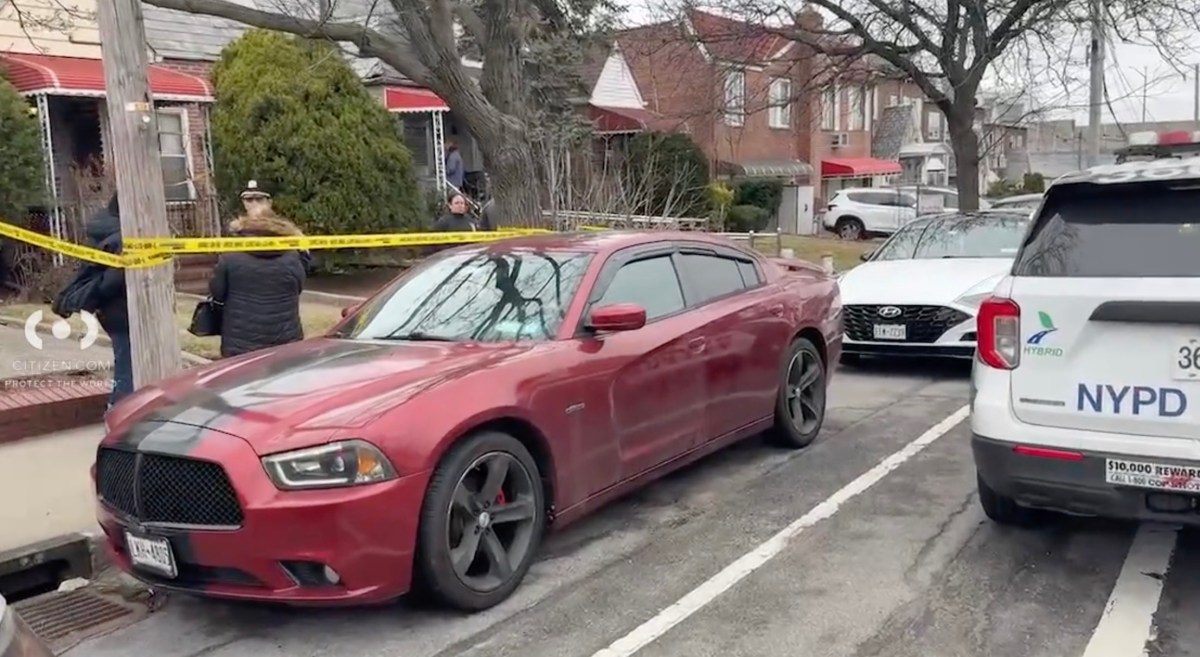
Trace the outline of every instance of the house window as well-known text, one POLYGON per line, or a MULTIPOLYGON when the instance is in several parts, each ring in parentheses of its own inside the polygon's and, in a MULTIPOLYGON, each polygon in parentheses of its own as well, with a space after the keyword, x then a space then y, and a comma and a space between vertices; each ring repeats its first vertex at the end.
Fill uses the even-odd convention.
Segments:
POLYGON ((725 84, 725 116, 727 124, 739 126, 744 124, 745 98, 745 72, 738 70, 734 70, 726 73, 725 84))
POLYGON ((823 92, 822 96, 821 113, 821 130, 836 130, 836 90, 832 87, 827 87, 823 92))
POLYGON ((405 144, 411 152, 414 165, 419 168, 427 168, 431 161, 429 130, 430 119, 428 114, 400 114, 398 120, 402 127, 402 138, 405 144))
POLYGON ((190 149, 186 111, 180 107, 159 108, 156 112, 160 145, 160 154, 165 190, 165 198, 167 202, 187 202, 195 199, 195 192, 192 180, 190 149))
POLYGON ((787 79, 779 78, 772 81, 770 89, 770 100, 769 123, 771 128, 784 129, 790 128, 791 82, 787 79))
POLYGON ((925 139, 937 141, 941 139, 939 119, 938 114, 934 111, 926 112, 925 119, 925 139))
POLYGON ((853 87, 849 90, 850 102, 850 130, 857 131, 862 131, 865 127, 865 100, 863 87, 853 87))

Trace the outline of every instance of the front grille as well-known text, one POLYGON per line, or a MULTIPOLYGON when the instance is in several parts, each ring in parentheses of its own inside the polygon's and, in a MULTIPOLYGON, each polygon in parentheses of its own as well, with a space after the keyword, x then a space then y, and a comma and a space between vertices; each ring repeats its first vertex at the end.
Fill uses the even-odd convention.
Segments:
POLYGON ((899 316, 886 318, 879 315, 879 309, 888 305, 848 305, 843 308, 845 333, 850 340, 873 342, 878 340, 874 337, 874 326, 878 324, 899 325, 906 325, 906 340, 895 342, 918 343, 933 343, 949 329, 969 319, 970 315, 953 308, 941 306, 913 305, 896 305, 902 311, 899 316))
POLYGON ((243 513, 232 485, 226 473, 218 464, 194 459, 105 448, 98 451, 96 473, 98 494, 105 503, 140 522, 197 526, 238 527, 243 521, 243 513))

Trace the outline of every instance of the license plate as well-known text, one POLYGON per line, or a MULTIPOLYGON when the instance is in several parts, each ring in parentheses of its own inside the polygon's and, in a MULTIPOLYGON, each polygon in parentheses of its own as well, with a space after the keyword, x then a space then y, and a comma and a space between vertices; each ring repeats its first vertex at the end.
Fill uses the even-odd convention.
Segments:
POLYGON ((1200 467, 1193 467, 1114 459, 1107 459, 1105 481, 1110 484, 1179 492, 1200 493, 1200 467))
POLYGON ((177 574, 177 569, 170 543, 166 539, 143 537, 126 532, 126 543, 132 566, 154 571, 169 578, 175 578, 177 574))
POLYGON ((877 324, 873 326, 874 338, 880 340, 906 340, 906 325, 901 324, 897 325, 883 324, 877 324))
POLYGON ((1176 348, 1172 350, 1172 378, 1176 380, 1193 380, 1200 381, 1200 338, 1189 338, 1179 342, 1176 348))

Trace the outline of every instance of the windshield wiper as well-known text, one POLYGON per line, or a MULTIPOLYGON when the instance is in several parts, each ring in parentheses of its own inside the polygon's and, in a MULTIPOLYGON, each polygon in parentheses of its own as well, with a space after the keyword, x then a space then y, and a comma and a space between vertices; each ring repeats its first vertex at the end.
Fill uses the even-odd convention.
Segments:
POLYGON ((455 338, 441 336, 421 331, 413 331, 408 333, 392 334, 381 337, 377 339, 386 340, 421 341, 454 342, 459 341, 455 338))

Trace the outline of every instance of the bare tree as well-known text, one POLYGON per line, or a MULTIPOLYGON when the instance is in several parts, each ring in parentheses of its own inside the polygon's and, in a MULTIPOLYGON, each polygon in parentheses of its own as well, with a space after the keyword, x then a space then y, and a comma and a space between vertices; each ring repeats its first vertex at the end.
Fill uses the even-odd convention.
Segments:
MULTIPOLYGON (((1004 61, 1027 76, 1039 70, 1070 70, 1068 64, 1089 27, 1089 3, 1085 0, 813 0, 801 8, 784 0, 717 0, 720 10, 802 45, 835 62, 866 62, 872 71, 914 83, 945 117, 956 164, 960 208, 978 208, 979 191, 980 136, 976 129, 977 96, 989 75, 1004 61)), ((1123 42, 1155 45, 1161 54, 1177 63, 1187 46, 1185 32, 1197 27, 1198 0, 1112 0, 1103 3, 1104 20, 1123 42)), ((842 66, 820 66, 826 77, 835 78, 844 74, 842 66)), ((1027 88, 1048 82, 1045 78, 1025 77, 1021 80, 1027 88)))
POLYGON ((540 39, 568 35, 595 26, 597 14, 609 9, 606 0, 331 0, 273 0, 269 10, 261 8, 266 0, 253 7, 226 0, 145 0, 154 6, 223 18, 251 26, 346 44, 359 56, 378 58, 411 80, 438 93, 477 139, 490 177, 491 189, 500 215, 514 218, 539 216, 539 199, 538 170, 531 127, 535 122, 530 91, 529 59, 532 45, 540 39), (478 80, 462 64, 465 55, 481 56, 483 64, 478 80))

